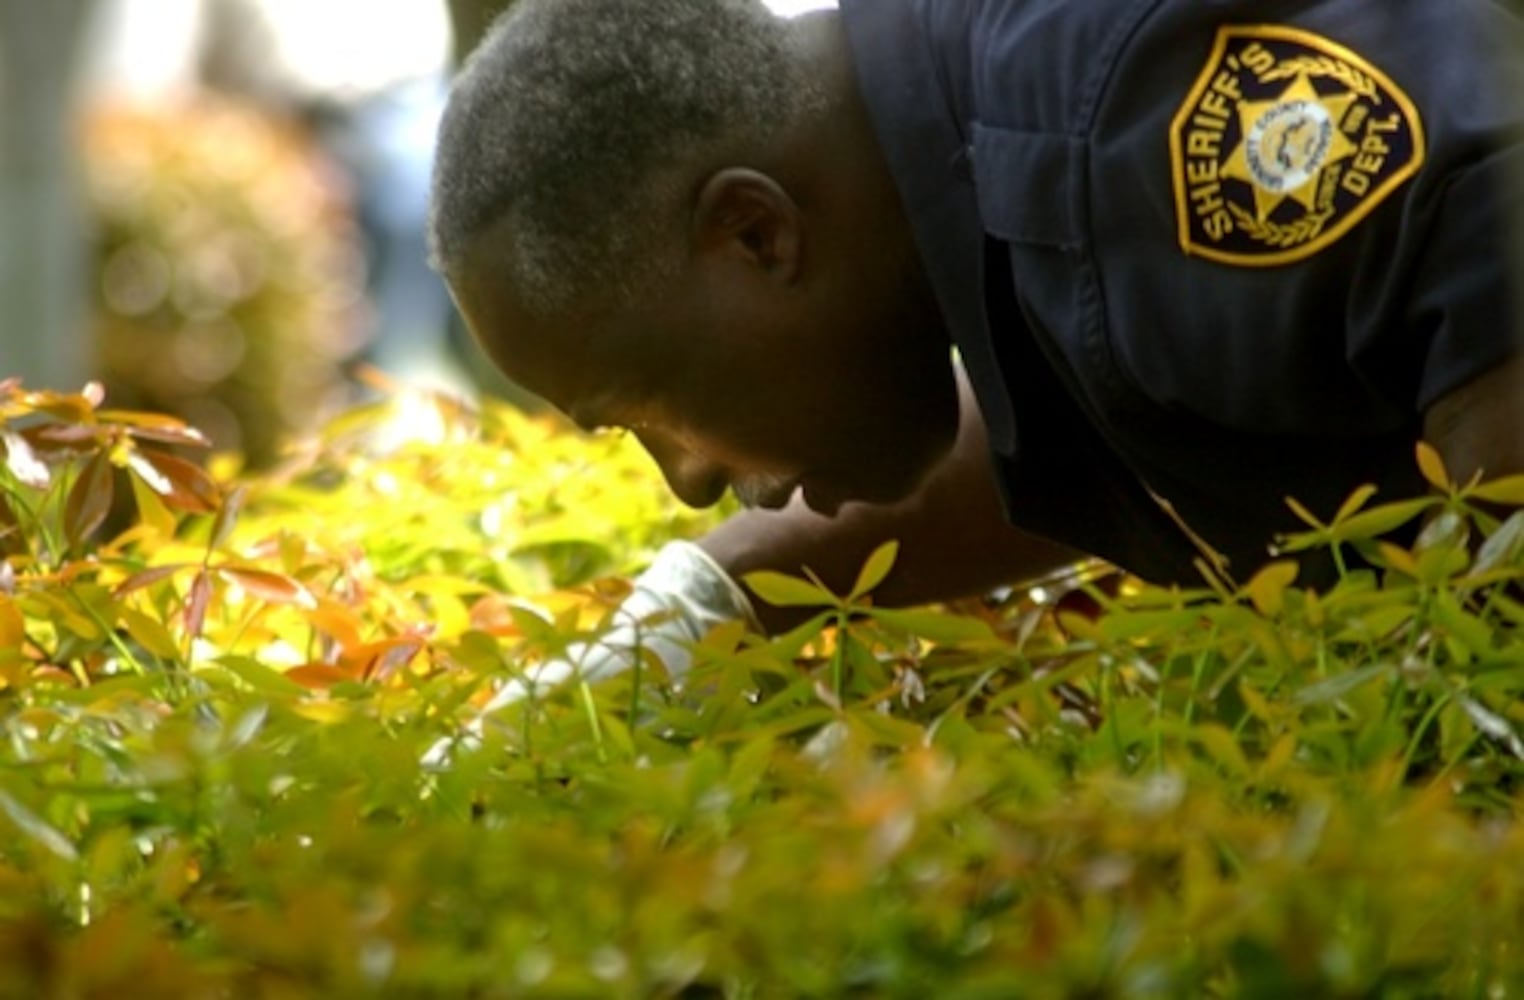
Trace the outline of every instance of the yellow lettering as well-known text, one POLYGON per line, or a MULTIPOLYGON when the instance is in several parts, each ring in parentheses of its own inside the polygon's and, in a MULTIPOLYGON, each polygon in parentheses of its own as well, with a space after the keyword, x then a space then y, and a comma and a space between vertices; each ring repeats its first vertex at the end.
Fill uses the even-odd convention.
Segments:
POLYGON ((1340 126, 1341 130, 1347 133, 1352 134, 1358 131, 1368 115, 1368 107, 1357 103, 1350 106, 1340 126))
POLYGON ((1216 158, 1219 154, 1219 143, 1220 133, 1193 129, 1187 134, 1187 152, 1189 156, 1216 158))
POLYGON ((1211 182, 1191 189, 1189 194, 1190 198, 1195 204, 1197 214, 1205 216, 1206 214, 1224 208, 1224 203, 1219 194, 1221 185, 1211 182))
POLYGON ((1212 240, 1220 240, 1233 231, 1233 222, 1225 209, 1219 209, 1203 220, 1203 229, 1212 240))
POLYGON ((1357 169, 1350 171, 1344 175, 1340 186, 1357 197, 1363 197, 1369 189, 1370 183, 1370 177, 1357 169))
POLYGON ((1217 162, 1213 159, 1206 160, 1191 160, 1187 162, 1186 167, 1188 182, 1193 186, 1215 181, 1217 177, 1217 162))
POLYGON ((1251 42, 1240 55, 1242 62, 1252 70, 1261 80, 1265 74, 1276 65, 1275 56, 1257 42, 1251 42))
POLYGON ((1217 93, 1222 94, 1237 101, 1243 97, 1237 77, 1224 69, 1216 74, 1211 85, 1211 90, 1217 93))
POLYGON ((1226 100, 1221 94, 1214 91, 1210 91, 1202 97, 1198 110, 1217 118, 1224 119, 1228 117, 1230 108, 1226 100))
POLYGON ((1393 132, 1401 129, 1402 119, 1400 113, 1395 112, 1383 118, 1373 118, 1369 124, 1369 132, 1393 132))

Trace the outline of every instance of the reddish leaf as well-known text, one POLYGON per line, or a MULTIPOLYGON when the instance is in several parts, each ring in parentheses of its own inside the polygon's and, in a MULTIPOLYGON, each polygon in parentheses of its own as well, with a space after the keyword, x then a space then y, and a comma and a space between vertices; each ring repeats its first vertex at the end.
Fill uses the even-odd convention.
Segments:
POLYGON ((70 544, 77 544, 87 539, 98 530, 109 514, 114 493, 113 468, 104 455, 97 454, 88 461, 71 488, 66 502, 65 513, 65 535, 70 544))
POLYGON ((197 564, 191 563, 178 563, 151 567, 133 575, 116 587, 115 595, 121 596, 163 580, 184 569, 190 568, 197 564))
POLYGON ((53 445, 76 451, 83 450, 94 445, 105 436, 101 428, 89 425, 48 423, 26 429, 22 433, 34 447, 53 445))
POLYGON ((185 627, 190 636, 197 637, 201 634, 212 591, 210 574, 203 568, 198 572, 193 580, 185 606, 185 627))
POLYGON ((145 449, 133 453, 128 459, 129 465, 147 485, 162 497, 166 505, 172 508, 193 513, 209 513, 217 509, 221 500, 218 488, 205 471, 195 464, 164 453, 145 449))
POLYGON ((316 602, 312 595, 301 583, 285 575, 263 570, 219 566, 215 571, 226 580, 236 584, 248 593, 270 603, 283 604, 295 604, 304 608, 316 607, 316 602))

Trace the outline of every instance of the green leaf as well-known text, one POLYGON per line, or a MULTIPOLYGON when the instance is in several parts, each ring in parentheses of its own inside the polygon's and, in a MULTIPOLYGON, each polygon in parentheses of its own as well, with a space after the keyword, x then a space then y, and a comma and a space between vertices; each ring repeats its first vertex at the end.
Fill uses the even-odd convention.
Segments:
POLYGON ((230 673, 257 693, 286 699, 302 697, 306 689, 280 672, 269 667, 250 657, 237 655, 219 657, 214 664, 230 673))
POLYGON ((1284 605, 1284 592, 1296 578, 1300 567, 1295 561, 1283 560, 1268 564, 1258 571, 1244 588, 1257 610, 1266 617, 1278 615, 1284 605))
POLYGON ((867 613, 875 620, 887 627, 919 638, 939 643, 969 643, 993 640, 997 637, 988 624, 977 619, 933 610, 907 610, 872 608, 867 613))
POLYGON ((836 606, 839 602, 830 592, 805 580, 772 571, 763 570, 745 574, 741 580, 750 590, 767 603, 780 607, 836 606))
POLYGON ((1350 693, 1369 682, 1389 676, 1394 669, 1389 665, 1373 664, 1333 675, 1325 679, 1306 686, 1297 691, 1293 697, 1294 703, 1306 706, 1322 704, 1334 701, 1350 693))
POLYGON ((1359 540, 1375 538, 1386 534, 1407 523, 1439 502, 1438 498, 1425 497, 1376 506, 1353 516, 1335 527, 1333 534, 1341 540, 1359 540))
POLYGON ((1502 504, 1524 506, 1524 473, 1493 480, 1483 483, 1467 491, 1466 498, 1502 504))
POLYGON ((1351 516, 1362 507, 1377 491, 1377 487, 1372 484, 1363 484, 1351 493, 1334 516, 1334 524, 1342 522, 1351 516))
POLYGON ((1424 441, 1418 441, 1415 447, 1417 465, 1425 480, 1436 489, 1447 492, 1451 487, 1451 479, 1440 454, 1436 448, 1424 441))
POLYGON ((4 813, 24 834, 61 859, 73 862, 79 859, 78 851, 69 839, 60 831, 27 808, 6 792, 0 790, 0 813, 4 813))
POLYGON ((862 568, 847 598, 850 603, 877 587, 889 573, 896 559, 899 549, 899 541, 891 540, 879 546, 869 557, 862 568))

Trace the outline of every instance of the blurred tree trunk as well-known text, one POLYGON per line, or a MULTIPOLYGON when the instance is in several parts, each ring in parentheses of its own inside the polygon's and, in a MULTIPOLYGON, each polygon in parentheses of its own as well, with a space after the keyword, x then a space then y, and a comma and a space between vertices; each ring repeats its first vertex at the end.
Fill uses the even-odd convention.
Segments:
POLYGON ((512 0, 447 0, 453 31, 455 60, 458 66, 470 52, 481 38, 495 16, 507 7, 512 0))
POLYGON ((76 124, 75 74, 83 36, 95 0, 0 0, 0 378, 19 374, 33 388, 77 389, 92 371, 88 341, 87 214, 76 124))

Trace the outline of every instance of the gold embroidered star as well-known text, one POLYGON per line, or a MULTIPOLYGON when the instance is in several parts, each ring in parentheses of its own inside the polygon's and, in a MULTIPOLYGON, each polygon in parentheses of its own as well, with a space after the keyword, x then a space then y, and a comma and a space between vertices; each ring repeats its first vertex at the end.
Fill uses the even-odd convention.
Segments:
POLYGON ((1262 222, 1289 197, 1309 212, 1317 210, 1320 182, 1325 168, 1358 152, 1356 144, 1339 128, 1346 112, 1358 97, 1352 93, 1320 95, 1304 72, 1278 96, 1268 100, 1242 102, 1238 107, 1242 138, 1222 166, 1221 175, 1247 182, 1252 186, 1257 219, 1262 222))

